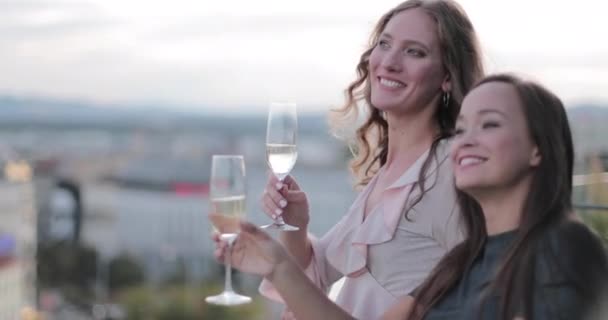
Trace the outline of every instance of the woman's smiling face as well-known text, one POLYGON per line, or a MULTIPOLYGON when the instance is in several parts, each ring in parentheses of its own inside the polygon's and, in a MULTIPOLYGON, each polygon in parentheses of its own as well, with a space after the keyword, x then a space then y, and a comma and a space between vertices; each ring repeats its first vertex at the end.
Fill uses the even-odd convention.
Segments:
POLYGON ((452 142, 451 150, 456 186, 466 192, 471 192, 481 188, 497 188, 508 187, 515 184, 528 175, 533 173, 533 168, 539 165, 541 160, 536 145, 531 139, 521 100, 514 86, 508 83, 496 82, 488 82, 472 90, 465 98, 457 121, 455 135, 452 142))
POLYGON ((445 75, 441 57, 440 41, 438 35, 436 22, 423 9, 415 8, 402 11, 391 18, 382 32, 370 56, 369 61, 371 89, 371 102, 374 107, 387 112, 401 113, 410 111, 414 108, 423 108, 428 106, 435 98, 441 94, 441 88, 445 75))

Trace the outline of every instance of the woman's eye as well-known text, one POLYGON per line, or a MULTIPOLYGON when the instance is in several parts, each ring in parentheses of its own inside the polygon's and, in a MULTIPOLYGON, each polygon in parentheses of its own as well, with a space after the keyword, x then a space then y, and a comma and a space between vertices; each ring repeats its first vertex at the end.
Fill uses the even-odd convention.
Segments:
POLYGON ((386 49, 390 47, 388 41, 384 40, 380 40, 378 43, 378 46, 384 49, 386 49))
POLYGON ((464 129, 460 128, 455 128, 453 132, 453 135, 455 136, 462 135, 460 134, 464 133, 464 129))
POLYGON ((421 50, 413 48, 409 48, 405 51, 407 55, 409 55, 417 57, 424 57, 425 55, 425 53, 421 50))
POLYGON ((499 124, 496 122, 485 122, 484 124, 483 122, 482 128, 485 129, 491 128, 495 128, 499 127, 499 124))

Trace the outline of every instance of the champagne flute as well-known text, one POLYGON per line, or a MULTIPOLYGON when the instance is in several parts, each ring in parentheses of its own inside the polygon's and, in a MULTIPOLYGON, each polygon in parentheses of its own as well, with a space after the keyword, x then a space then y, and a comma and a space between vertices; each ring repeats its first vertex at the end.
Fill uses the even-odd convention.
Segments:
MULTIPOLYGON (((279 103, 270 103, 267 126, 266 147, 267 161, 270 168, 278 180, 282 182, 292 169, 295 164, 297 157, 296 141, 297 135, 297 117, 296 104, 287 102, 279 103)), ((286 231, 296 231, 300 228, 288 224, 284 222, 283 218, 280 216, 275 219, 274 223, 261 227, 264 228, 271 228, 286 231)))
POLYGON ((240 220, 244 218, 246 212, 245 207, 245 168, 243 156, 239 155, 214 155, 212 158, 212 164, 210 184, 210 196, 211 206, 209 214, 209 218, 214 228, 220 235, 221 240, 227 242, 228 246, 225 263, 226 264, 225 283, 224 291, 218 295, 208 297, 204 300, 208 303, 227 306, 244 304, 251 302, 251 298, 246 296, 235 293, 232 287, 231 268, 231 252, 232 246, 237 237, 240 230, 239 224, 240 220))

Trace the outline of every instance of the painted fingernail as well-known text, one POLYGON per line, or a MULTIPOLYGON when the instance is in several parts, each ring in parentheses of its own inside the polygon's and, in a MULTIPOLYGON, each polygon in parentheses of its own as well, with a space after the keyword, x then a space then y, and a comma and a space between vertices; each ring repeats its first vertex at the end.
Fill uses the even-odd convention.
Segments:
POLYGON ((279 204, 281 208, 285 208, 287 204, 287 201, 283 199, 279 201, 279 204))
POLYGON ((279 190, 283 187, 283 183, 279 182, 277 182, 275 186, 276 186, 277 190, 279 190))
POLYGON ((272 217, 273 219, 277 219, 277 215, 275 214, 273 214, 272 217))
POLYGON ((280 209, 275 209, 276 216, 277 215, 278 215, 282 214, 282 210, 280 209))

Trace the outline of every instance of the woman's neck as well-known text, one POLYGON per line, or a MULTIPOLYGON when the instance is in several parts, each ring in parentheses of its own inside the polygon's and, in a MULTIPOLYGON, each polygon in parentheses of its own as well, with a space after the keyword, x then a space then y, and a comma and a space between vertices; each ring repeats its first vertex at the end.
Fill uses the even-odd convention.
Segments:
POLYGON ((485 218, 487 234, 491 236, 513 230, 519 227, 526 200, 529 192, 531 180, 531 175, 523 178, 514 185, 502 188, 481 192, 476 198, 482 209, 485 218))
POLYGON ((397 116, 389 114, 387 117, 388 127, 388 149, 387 160, 385 164, 386 168, 405 166, 407 168, 423 153, 429 148, 438 132, 438 128, 432 113, 433 108, 428 108, 415 115, 407 115, 397 116))

